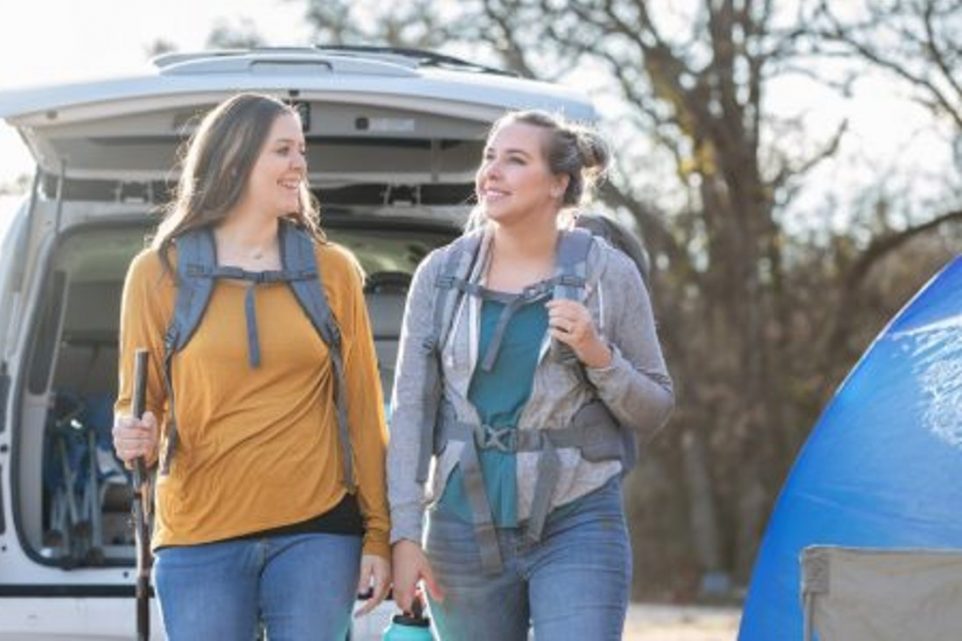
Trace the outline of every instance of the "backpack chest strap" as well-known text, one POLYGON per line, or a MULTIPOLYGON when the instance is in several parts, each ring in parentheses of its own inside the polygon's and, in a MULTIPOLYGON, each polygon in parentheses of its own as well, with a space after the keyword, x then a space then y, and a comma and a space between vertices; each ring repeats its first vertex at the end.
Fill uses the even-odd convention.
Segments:
POLYGON ((255 284, 298 281, 316 279, 318 275, 316 270, 306 269, 292 269, 251 271, 235 266, 207 265, 195 263, 188 263, 185 267, 185 276, 193 278, 230 279, 247 281, 255 284))
POLYGON ((211 280, 226 279, 244 281, 248 283, 244 302, 248 358, 249 364, 253 369, 261 365, 261 353, 256 312, 255 294, 257 285, 276 283, 288 283, 318 278, 316 270, 305 269, 299 270, 274 270, 252 271, 234 266, 211 265, 193 262, 188 262, 183 268, 183 277, 187 279, 207 279, 211 280))
POLYGON ((500 451, 504 453, 539 452, 534 491, 525 536, 531 544, 540 540, 561 472, 561 460, 557 450, 571 448, 579 450, 583 458, 590 461, 623 460, 623 442, 618 424, 602 402, 595 401, 585 405, 577 412, 568 426, 550 429, 532 429, 500 428, 448 419, 440 424, 436 451, 440 452, 449 440, 464 443, 459 463, 481 553, 482 566, 486 573, 494 574, 501 571, 501 558, 496 536, 487 533, 492 527, 491 505, 484 487, 478 451, 484 449, 500 451))
MULTIPOLYGON (((454 242, 442 259, 434 284, 437 290, 433 305, 433 320, 431 330, 420 346, 424 354, 439 358, 448 338, 464 295, 497 298, 499 294, 470 281, 479 277, 480 262, 484 260, 486 236, 480 230, 462 236, 454 242)), ((549 291, 539 295, 578 299, 586 287, 587 257, 592 243, 591 236, 578 229, 561 233, 556 259, 556 273, 551 279, 534 285, 543 287, 549 291)), ((434 421, 424 420, 421 427, 416 480, 423 482, 428 478, 434 442, 438 436, 434 421)), ((506 310, 499 320, 499 326, 480 364, 486 371, 492 369, 502 342, 504 332, 513 312, 506 310)), ((436 408, 425 404, 424 416, 433 416, 436 408)))
POLYGON ((480 364, 483 371, 490 372, 493 368, 502 344, 510 320, 523 306, 556 296, 560 286, 566 290, 580 291, 585 285, 585 277, 572 274, 561 274, 526 286, 520 293, 507 293, 490 289, 463 279, 451 276, 439 279, 438 287, 442 289, 456 289, 463 293, 485 301, 490 300, 504 304, 490 341, 480 364))
POLYGON ((498 428, 483 424, 476 424, 457 421, 444 423, 440 429, 442 442, 452 441, 467 442, 472 441, 478 449, 498 450, 503 453, 511 453, 541 451, 550 444, 557 448, 580 448, 585 439, 585 426, 574 426, 552 429, 530 429, 522 430, 512 427, 498 428))

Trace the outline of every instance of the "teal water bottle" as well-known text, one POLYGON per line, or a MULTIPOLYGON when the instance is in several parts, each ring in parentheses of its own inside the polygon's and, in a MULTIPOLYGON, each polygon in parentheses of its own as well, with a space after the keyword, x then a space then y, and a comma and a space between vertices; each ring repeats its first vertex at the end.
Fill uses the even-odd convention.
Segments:
POLYGON ((412 613, 405 612, 394 616, 391 622, 384 632, 382 641, 433 641, 433 636, 430 629, 430 618, 422 615, 423 605, 419 597, 415 597, 412 603, 412 613))

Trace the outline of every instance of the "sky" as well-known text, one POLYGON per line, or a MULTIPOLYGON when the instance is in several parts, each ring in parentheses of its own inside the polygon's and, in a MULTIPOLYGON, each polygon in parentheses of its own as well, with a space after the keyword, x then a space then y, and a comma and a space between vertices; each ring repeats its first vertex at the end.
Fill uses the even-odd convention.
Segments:
MULTIPOLYGON (((238 27, 242 18, 253 19, 255 28, 271 44, 303 44, 310 38, 310 29, 303 18, 306 3, 296 0, 106 0, 5 0, 0 6, 0 90, 132 73, 146 68, 148 46, 159 38, 170 42, 182 51, 202 49, 208 35, 220 19, 238 27)), ((33 162, 15 130, 0 121, 0 184, 8 183, 22 173, 32 173, 33 162)))
MULTIPOLYGON (((270 45, 303 44, 310 41, 310 28, 303 16, 306 4, 305 0, 70 0, 5 0, 0 11, 0 90, 135 73, 147 69, 147 48, 159 38, 171 43, 180 51, 203 49, 207 36, 219 21, 235 27, 248 19, 270 45)), ((951 167, 949 148, 929 131, 922 131, 929 117, 897 88, 881 79, 861 81, 855 99, 843 101, 813 87, 809 81, 789 81, 773 87, 768 94, 769 105, 781 112, 806 114, 810 130, 823 140, 832 133, 841 115, 849 116, 851 124, 843 152, 823 169, 819 180, 834 181, 842 174, 848 176, 853 187, 872 178, 863 172, 885 173, 889 164, 925 164, 938 167, 951 167)), ((32 173, 33 163, 17 132, 0 120, 0 186, 32 173)), ((597 96, 590 78, 580 82, 581 88, 597 96)), ((358 0, 361 4, 380 0, 358 0)), ((605 112, 603 98, 598 106, 605 112)), ((809 204, 799 201, 806 211, 809 204)))

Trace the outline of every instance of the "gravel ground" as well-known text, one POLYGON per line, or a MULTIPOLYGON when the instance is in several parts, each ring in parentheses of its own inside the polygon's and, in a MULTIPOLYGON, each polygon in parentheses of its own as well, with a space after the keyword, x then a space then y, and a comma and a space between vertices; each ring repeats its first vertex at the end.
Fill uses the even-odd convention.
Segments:
POLYGON ((740 617, 740 610, 732 607, 670 606, 664 605, 632 604, 629 609, 624 637, 625 641, 735 641, 740 617))
MULTIPOLYGON (((629 608, 623 641, 735 641, 741 611, 734 607, 680 606, 634 603, 629 608)), ((393 607, 381 606, 368 616, 356 621, 353 638, 359 641, 371 641, 380 640, 393 612, 393 607)))

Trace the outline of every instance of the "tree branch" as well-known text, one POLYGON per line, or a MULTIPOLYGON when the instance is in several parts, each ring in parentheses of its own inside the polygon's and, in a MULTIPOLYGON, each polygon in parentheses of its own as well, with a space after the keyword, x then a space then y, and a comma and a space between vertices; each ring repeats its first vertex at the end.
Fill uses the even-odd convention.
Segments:
POLYGON ((910 240, 922 234, 949 222, 962 221, 962 209, 947 212, 921 224, 909 227, 901 231, 876 238, 871 243, 847 271, 843 287, 848 292, 854 292, 860 285, 863 279, 877 262, 902 246, 910 240))
MULTIPOLYGON (((914 238, 948 223, 962 222, 962 209, 957 209, 939 215, 926 222, 874 239, 842 276, 838 300, 851 302, 855 299, 863 281, 876 264, 914 238)), ((836 311, 833 327, 822 351, 828 362, 832 361, 832 356, 844 348, 851 329, 851 315, 848 308, 842 304, 836 311)))
POLYGON ((664 223, 653 211, 609 181, 606 181, 600 188, 598 193, 602 200, 609 205, 616 208, 620 207, 628 210, 638 223, 644 239, 661 248, 667 255, 670 261, 690 277, 690 282, 700 285, 700 276, 694 269, 686 250, 680 246, 664 223))
MULTIPOLYGON (((884 55, 871 45, 860 40, 856 33, 865 29, 845 27, 828 7, 828 3, 822 0, 815 15, 820 15, 829 22, 829 29, 816 29, 815 32, 826 40, 850 48, 849 55, 863 59, 881 69, 889 71, 917 88, 926 92, 949 116, 960 130, 962 130, 962 110, 955 106, 942 89, 928 77, 912 71, 904 64, 884 55)), ((950 70, 939 67, 943 77, 953 88, 958 87, 950 70)), ((881 16, 875 15, 876 20, 880 20, 881 16)), ((930 58, 932 52, 927 52, 930 58)))
POLYGON ((772 187, 775 189, 782 188, 787 181, 797 176, 802 175, 810 171, 821 162, 835 155, 840 145, 842 139, 848 128, 849 122, 847 118, 841 122, 833 135, 825 145, 817 152, 794 168, 790 168, 786 162, 771 183, 772 187))

